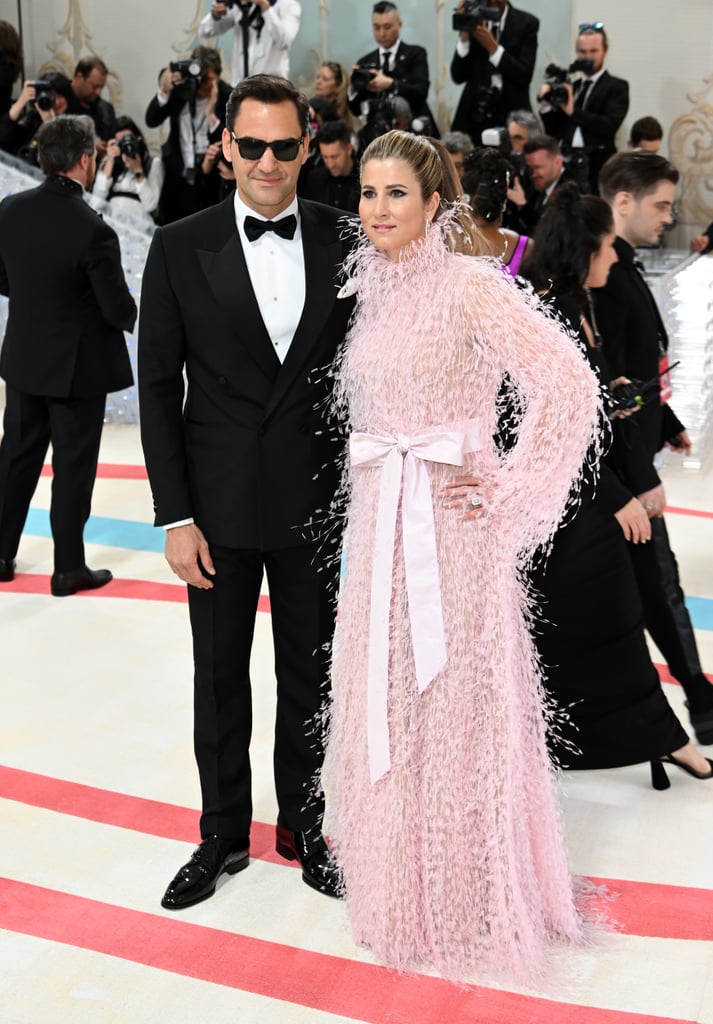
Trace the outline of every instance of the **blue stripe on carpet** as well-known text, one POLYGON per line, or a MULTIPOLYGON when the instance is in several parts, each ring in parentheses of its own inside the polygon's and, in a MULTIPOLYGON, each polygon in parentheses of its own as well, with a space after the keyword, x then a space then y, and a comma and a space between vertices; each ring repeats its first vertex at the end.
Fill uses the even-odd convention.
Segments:
MULTIPOLYGON (((164 531, 146 523, 100 516, 91 516, 85 530, 85 539, 87 543, 147 552, 164 553, 164 531)), ((713 599, 689 596, 685 599, 694 627, 700 630, 713 631, 713 599)), ((24 532, 30 535, 51 538, 48 510, 32 508, 29 512, 24 532)))
MULTIPOLYGON (((165 534, 163 530, 146 523, 92 515, 86 526, 84 536, 87 543, 134 550, 164 553, 165 534)), ((49 538, 51 534, 48 510, 31 508, 23 531, 30 535, 49 538)))

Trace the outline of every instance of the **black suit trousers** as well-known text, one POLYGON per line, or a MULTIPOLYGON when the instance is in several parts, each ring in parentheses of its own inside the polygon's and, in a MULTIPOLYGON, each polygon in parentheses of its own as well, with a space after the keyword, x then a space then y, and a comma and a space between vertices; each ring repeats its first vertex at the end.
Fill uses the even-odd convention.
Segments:
POLYGON ((0 558, 15 558, 31 500, 36 488, 50 441, 53 449, 52 459, 53 475, 50 519, 54 544, 54 572, 74 571, 85 565, 83 530, 90 513, 105 407, 105 396, 86 398, 53 398, 22 393, 7 385, 3 440, 0 446, 0 558))
POLYGON ((628 545, 631 555, 644 608, 644 623, 655 643, 665 658, 671 673, 681 684, 695 711, 699 689, 703 677, 692 625, 680 583, 677 563, 671 547, 664 519, 654 517, 651 521, 652 537, 648 544, 628 545))
POLYGON ((324 803, 318 779, 323 757, 324 706, 327 694, 339 566, 324 567, 319 545, 305 545, 271 552, 210 546, 216 572, 211 591, 188 587, 195 665, 194 715, 194 745, 202 792, 201 836, 216 834, 247 843, 252 818, 250 744, 252 725, 250 658, 263 570, 266 575, 270 594, 277 694, 274 750, 274 774, 280 822, 293 830, 306 831, 322 822, 324 803))

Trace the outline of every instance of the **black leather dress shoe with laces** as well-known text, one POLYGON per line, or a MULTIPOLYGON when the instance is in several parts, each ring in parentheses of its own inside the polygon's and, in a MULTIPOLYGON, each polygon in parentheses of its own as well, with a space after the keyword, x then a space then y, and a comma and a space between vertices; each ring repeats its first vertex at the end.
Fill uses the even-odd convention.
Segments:
POLYGON ((343 896, 341 877, 336 861, 319 830, 307 832, 294 832, 279 824, 276 828, 276 851, 287 860, 298 860, 302 867, 302 878, 305 883, 316 890, 332 897, 339 898, 343 896))
POLYGON ((180 910, 198 903, 210 897, 215 892, 217 880, 222 873, 234 874, 249 866, 249 850, 246 843, 213 835, 204 839, 194 851, 190 859, 178 872, 167 889, 161 902, 161 906, 170 910, 180 910))
POLYGON ((10 582, 14 579, 16 564, 14 559, 0 559, 0 582, 10 582))

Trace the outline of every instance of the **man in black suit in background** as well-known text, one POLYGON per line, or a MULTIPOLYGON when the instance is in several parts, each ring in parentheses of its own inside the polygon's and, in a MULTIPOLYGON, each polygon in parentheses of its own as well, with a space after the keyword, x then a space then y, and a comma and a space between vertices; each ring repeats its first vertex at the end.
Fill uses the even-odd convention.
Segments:
MULTIPOLYGON (((531 109, 529 90, 537 53, 539 22, 534 16, 514 8, 505 0, 489 0, 488 6, 497 7, 500 12, 500 21, 491 23, 482 21, 472 32, 461 32, 451 64, 451 77, 454 83, 464 85, 453 122, 452 129, 469 134, 477 147, 482 145, 482 130, 495 126, 505 126, 508 114, 515 109, 531 109)), ((463 12, 464 0, 459 0, 457 10, 463 12)))
POLYGON ((337 299, 338 270, 347 252, 338 226, 341 212, 295 198, 297 179, 308 152, 309 103, 285 79, 262 75, 246 78, 231 92, 222 146, 236 173, 236 194, 215 207, 156 231, 144 274, 140 323, 139 374, 142 439, 158 524, 166 528, 166 558, 176 574, 187 583, 195 662, 195 750, 202 790, 201 844, 171 882, 161 903, 176 911, 210 897, 222 872, 235 873, 248 865, 252 805, 249 749, 252 721, 250 655, 263 570, 269 584, 277 686, 274 774, 278 806, 276 849, 284 857, 301 862, 303 881, 321 892, 338 895, 338 876, 321 832, 324 799, 316 783, 324 755, 320 714, 328 689, 328 666, 338 574, 339 529, 324 537, 338 483, 342 443, 329 423, 330 365, 345 334, 354 300, 337 299))
POLYGON ((396 4, 382 0, 374 5, 372 15, 372 30, 378 47, 359 59, 353 69, 368 69, 372 75, 367 85, 356 88, 352 85, 349 91, 349 105, 355 115, 361 115, 363 106, 371 101, 397 96, 407 100, 413 119, 426 119, 431 123, 427 133, 439 137, 435 121, 427 103, 427 99, 430 83, 426 50, 422 46, 403 43, 400 37, 402 22, 396 4))
MULTIPOLYGON (((593 290, 597 322, 612 375, 650 381, 668 366, 668 338, 656 302, 635 260, 635 246, 654 246, 666 226, 672 222, 672 208, 679 176, 677 170, 660 155, 631 150, 613 155, 602 170, 599 181, 602 197, 611 205, 617 236, 614 244, 619 260, 611 269, 606 287, 593 290)), ((653 533, 649 544, 628 545, 643 602, 645 625, 686 695, 690 718, 698 739, 703 744, 713 743, 713 689, 702 671, 694 634, 664 520, 666 500, 664 487, 653 463, 655 454, 665 447, 687 455, 691 449, 690 437, 668 403, 670 387, 666 376, 662 377, 660 392, 625 423, 639 435, 628 442, 629 451, 622 479, 648 512, 653 533), (630 456, 635 450, 642 453, 637 462, 630 456)))
POLYGON ((573 87, 568 83, 564 83, 567 101, 554 107, 546 103, 550 85, 544 85, 537 94, 543 102, 541 113, 546 132, 559 140, 564 154, 574 164, 585 167, 590 192, 598 195, 598 175, 604 164, 616 151, 616 134, 627 113, 629 105, 629 88, 626 80, 611 75, 603 68, 608 49, 608 39, 603 24, 597 23, 580 25, 576 46, 577 59, 591 60, 593 65, 591 73, 582 76, 573 87))
POLYGON ((0 291, 9 297, 9 314, 0 360, 0 374, 6 381, 4 434, 0 448, 0 582, 11 582, 15 573, 15 558, 29 507, 51 440, 53 475, 50 519, 54 544, 54 570, 50 590, 55 597, 104 586, 113 577, 108 570, 90 570, 85 563, 83 531, 90 512, 107 393, 131 386, 133 379, 123 332, 133 329, 137 309, 125 283, 116 233, 83 201, 84 189, 91 190, 95 169, 95 134, 89 116, 61 116, 43 124, 38 133, 39 163, 47 177, 39 187, 6 198, 0 205, 0 291))

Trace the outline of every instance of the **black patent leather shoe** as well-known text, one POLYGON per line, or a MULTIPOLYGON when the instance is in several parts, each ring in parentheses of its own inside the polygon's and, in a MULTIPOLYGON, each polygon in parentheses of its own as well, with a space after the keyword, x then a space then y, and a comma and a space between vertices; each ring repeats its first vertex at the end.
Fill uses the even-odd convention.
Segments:
POLYGON ((344 896, 340 873, 335 860, 320 831, 306 832, 294 832, 278 824, 276 828, 276 851, 287 860, 298 860, 301 864, 303 881, 312 888, 327 895, 337 898, 344 896))
POLYGON ((194 851, 190 859, 178 872, 167 889, 161 901, 161 906, 170 910, 180 910, 196 904, 212 896, 215 891, 217 881, 222 873, 234 874, 249 866, 249 852, 248 848, 236 849, 236 841, 214 835, 205 839, 194 851))
POLYGON ((53 596, 60 597, 73 595, 79 591, 98 589, 109 583, 113 578, 112 573, 107 569, 92 570, 85 566, 80 570, 54 573, 51 579, 51 592, 53 596))
POLYGON ((14 559, 0 559, 0 582, 10 582, 14 579, 16 564, 14 559))

